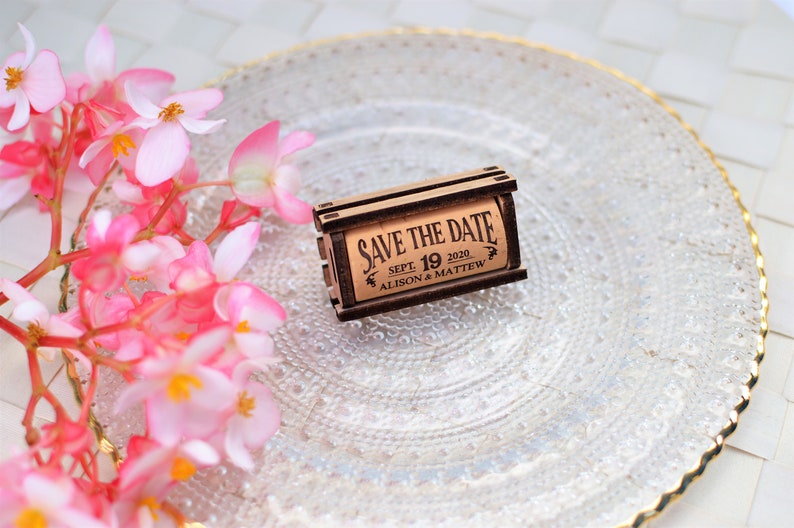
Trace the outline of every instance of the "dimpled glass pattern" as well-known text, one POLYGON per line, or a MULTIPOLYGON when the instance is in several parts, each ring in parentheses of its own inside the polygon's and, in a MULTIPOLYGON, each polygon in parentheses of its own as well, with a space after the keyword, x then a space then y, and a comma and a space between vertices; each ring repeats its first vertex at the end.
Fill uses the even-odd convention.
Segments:
MULTIPOLYGON (((494 38, 446 33, 397 32, 315 44, 271 57, 218 80, 226 100, 213 116, 230 120, 217 134, 192 138, 204 179, 223 178, 232 149, 245 135, 269 120, 281 119, 283 131, 306 129, 317 135, 316 145, 295 155, 305 181, 300 196, 312 204, 471 168, 500 164, 519 179, 516 203, 522 258, 530 278, 517 283, 347 323, 338 323, 324 287, 313 225, 293 226, 266 214, 261 243, 240 279, 255 281, 285 306, 289 320, 274 338, 282 361, 263 375, 284 414, 281 430, 257 456, 258 466, 251 475, 227 466, 200 473, 174 499, 195 519, 209 526, 601 526, 638 521, 666 491, 683 489, 682 478, 705 463, 704 456, 731 427, 756 370, 763 311, 756 256, 740 208, 710 155, 660 103, 624 79, 596 66, 544 48, 494 38)), ((119 442, 140 428, 140 415, 113 416, 112 399, 119 386, 112 379, 104 386, 96 409, 110 439, 119 442)), ((194 197, 190 231, 205 232, 216 217, 228 190, 216 190, 194 197)))

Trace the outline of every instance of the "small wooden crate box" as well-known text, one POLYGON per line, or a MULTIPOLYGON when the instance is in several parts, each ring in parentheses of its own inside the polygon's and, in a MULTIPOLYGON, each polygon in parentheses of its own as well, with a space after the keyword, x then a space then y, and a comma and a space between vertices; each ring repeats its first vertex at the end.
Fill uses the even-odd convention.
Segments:
POLYGON ((323 266, 324 279, 339 320, 345 321, 525 279, 528 272, 521 266, 514 204, 511 193, 517 190, 516 179, 497 165, 319 204, 314 207, 315 226, 321 234, 317 241, 321 258, 327 261, 323 266))

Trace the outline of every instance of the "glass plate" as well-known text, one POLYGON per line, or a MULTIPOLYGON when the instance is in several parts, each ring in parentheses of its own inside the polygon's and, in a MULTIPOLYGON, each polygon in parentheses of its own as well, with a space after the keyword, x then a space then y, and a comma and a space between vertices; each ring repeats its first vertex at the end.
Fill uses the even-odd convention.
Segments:
MULTIPOLYGON (((523 263, 530 274, 526 281, 347 323, 338 323, 324 287, 313 225, 290 225, 266 215, 261 243, 242 279, 255 281, 285 306, 289 321, 274 338, 283 361, 263 376, 283 412, 282 428, 261 453, 253 475, 226 466, 202 473, 175 499, 195 520, 214 526, 569 526, 638 524, 661 509, 699 473, 733 430, 749 395, 763 351, 766 302, 760 256, 745 212, 715 159, 676 115, 646 88, 603 66, 543 47, 495 36, 416 30, 344 38, 300 47, 235 71, 217 82, 226 99, 214 115, 229 119, 218 133, 193 139, 203 178, 224 178, 231 150, 244 136, 271 119, 281 119, 283 131, 303 129, 316 133, 316 145, 297 154, 305 185, 299 196, 312 203, 498 163, 518 178, 516 205, 523 263)), ((200 196, 190 230, 208 229, 226 195, 223 190, 200 196)), ((110 439, 121 440, 140 425, 137 417, 110 418, 101 405, 110 439)), ((109 385, 99 397, 108 399, 115 388, 109 385)))

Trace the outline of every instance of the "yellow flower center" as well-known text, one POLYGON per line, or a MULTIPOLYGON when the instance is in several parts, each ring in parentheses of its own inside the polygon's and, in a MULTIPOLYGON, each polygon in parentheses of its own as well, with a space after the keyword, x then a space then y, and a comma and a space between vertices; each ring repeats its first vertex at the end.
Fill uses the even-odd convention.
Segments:
POLYGON ((43 514, 38 509, 32 508, 26 508, 18 515, 14 522, 14 526, 17 528, 46 528, 48 525, 47 520, 43 514))
POLYGON ((31 344, 37 344, 41 338, 47 335, 46 330, 39 325, 39 324, 35 322, 31 322, 27 328, 27 335, 29 340, 31 344))
POLYGON ((169 399, 177 403, 189 400, 191 396, 191 386, 201 390, 202 386, 202 383, 197 377, 189 374, 178 374, 172 377, 166 389, 166 393, 169 399))
POLYGON ((6 86, 6 90, 9 91, 15 89, 22 82, 23 76, 23 70, 17 67, 8 66, 5 70, 6 75, 5 79, 6 86))
POLYGON ((175 334, 176 338, 181 341, 187 341, 191 336, 192 335, 184 331, 180 331, 175 334))
POLYGON ((242 391, 238 396, 237 413, 246 418, 252 417, 253 410, 256 408, 256 403, 255 398, 248 395, 247 391, 242 391))
POLYGON ((134 148, 137 146, 128 135, 124 134, 117 134, 113 136, 112 143, 112 147, 111 147, 114 158, 118 158, 120 154, 125 156, 129 155, 128 149, 134 148))
POLYGON ((143 498, 138 502, 139 506, 144 506, 149 508, 153 521, 157 521, 159 517, 156 510, 160 510, 161 507, 155 497, 150 496, 143 498))
POLYGON ((170 472, 172 479, 179 481, 185 481, 191 478, 196 473, 197 469, 188 459, 181 457, 176 457, 174 461, 170 472))
POLYGON ((243 320, 238 323, 238 324, 236 328, 236 332, 241 333, 245 333, 250 332, 251 329, 249 324, 247 320, 243 320))
POLYGON ((184 110, 181 104, 177 102, 172 102, 162 109, 158 115, 158 119, 159 118, 166 122, 177 120, 177 116, 184 113, 184 110))

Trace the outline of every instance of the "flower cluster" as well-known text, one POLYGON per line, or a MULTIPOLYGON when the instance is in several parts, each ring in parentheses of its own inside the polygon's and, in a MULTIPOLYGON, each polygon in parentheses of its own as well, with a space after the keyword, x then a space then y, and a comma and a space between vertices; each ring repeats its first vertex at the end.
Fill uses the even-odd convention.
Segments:
POLYGON ((227 180, 203 182, 190 155, 190 134, 209 134, 225 122, 206 118, 224 99, 221 91, 209 88, 170 94, 174 77, 166 71, 139 68, 116 73, 114 44, 108 29, 100 27, 86 46, 85 72, 63 77, 57 55, 48 49, 36 53, 34 37, 20 24, 26 50, 12 54, 3 64, 4 85, 0 84, 0 125, 14 136, 0 151, 0 211, 32 194, 52 224, 50 252, 23 278, 0 278, 0 304, 12 303, 11 317, 0 317, 0 327, 25 347, 33 391, 23 419, 29 449, 0 462, 0 525, 27 527, 60 526, 178 526, 186 519, 166 499, 172 488, 202 469, 226 460, 246 470, 254 467, 252 453, 277 431, 281 417, 268 388, 251 376, 275 361, 272 332, 286 320, 285 310, 257 285, 235 279, 258 244, 262 208, 270 208, 287 222, 303 223, 311 221, 311 207, 294 196, 300 187, 298 167, 290 163, 291 154, 312 144, 313 135, 299 131, 281 137, 276 120, 253 132, 238 145, 229 163, 227 180), (146 419, 146 430, 131 439, 112 479, 101 479, 89 414, 100 375, 105 369, 115 370, 128 382, 115 405, 119 412, 142 405, 146 419), (79 416, 70 415, 46 385, 39 362, 58 360, 76 364, 86 380, 79 416), (189 192, 212 184, 230 189, 213 230, 200 238, 186 231, 189 192), (42 276, 65 265, 77 281, 74 306, 62 313, 52 313, 29 290, 42 276), (62 254, 64 188, 81 181, 90 185, 77 233, 83 246, 62 254), (110 187, 124 208, 123 215, 100 209, 88 217, 100 189, 110 187), (40 403, 54 409, 55 421, 37 429, 32 420, 40 403))

